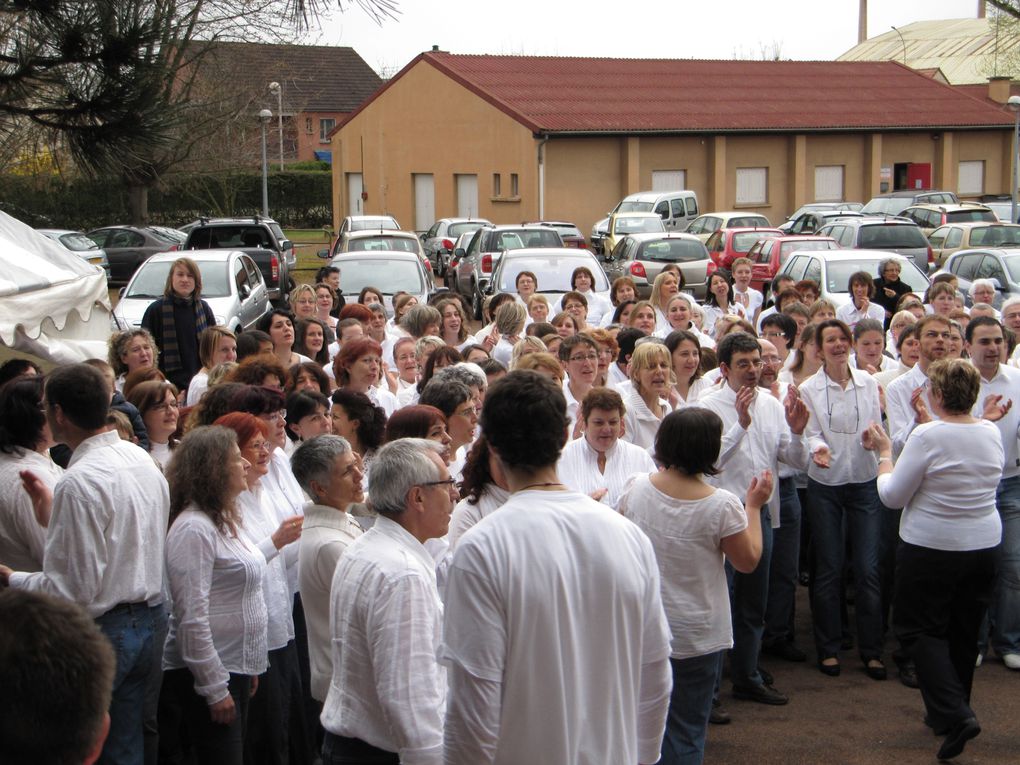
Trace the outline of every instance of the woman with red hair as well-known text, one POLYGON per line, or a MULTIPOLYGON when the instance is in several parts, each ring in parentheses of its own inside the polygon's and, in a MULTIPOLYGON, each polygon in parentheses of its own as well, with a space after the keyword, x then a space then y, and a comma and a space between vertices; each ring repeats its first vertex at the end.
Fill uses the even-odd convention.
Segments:
POLYGON ((397 399, 390 391, 379 386, 383 378, 382 349, 379 343, 369 338, 364 338, 344 344, 334 362, 333 369, 338 388, 351 390, 367 395, 372 402, 384 409, 388 418, 398 407, 397 399))

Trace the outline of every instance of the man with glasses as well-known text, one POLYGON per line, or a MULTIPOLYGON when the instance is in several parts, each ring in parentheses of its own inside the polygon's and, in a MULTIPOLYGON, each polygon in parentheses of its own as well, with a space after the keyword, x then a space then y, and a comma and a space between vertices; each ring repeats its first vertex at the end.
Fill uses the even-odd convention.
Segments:
MULTIPOLYGON (((722 448, 717 466, 719 472, 711 482, 740 496, 744 495, 752 477, 767 469, 778 475, 779 460, 803 470, 808 455, 802 435, 808 420, 808 411, 791 385, 783 403, 757 388, 763 368, 759 340, 743 331, 726 335, 717 348, 721 372, 726 383, 722 388, 699 399, 698 405, 715 411, 723 421, 722 448)), ((733 694, 736 698, 774 705, 788 704, 788 698, 766 682, 758 667, 768 590, 774 529, 780 526, 779 512, 772 516, 770 506, 778 509, 778 481, 770 501, 762 509, 762 556, 756 569, 751 574, 742 574, 726 566, 731 578, 731 603, 734 645, 730 658, 733 694)))
POLYGON ((423 543, 446 535, 457 491, 440 454, 442 445, 425 439, 399 439, 382 447, 376 454, 369 477, 369 494, 378 518, 370 530, 355 540, 340 558, 332 579, 330 618, 332 673, 321 718, 325 733, 322 755, 324 765, 357 763, 441 765, 443 756, 443 721, 446 691, 445 677, 436 660, 442 616, 434 562, 423 543))
POLYGON ((563 385, 563 391, 567 404, 567 415, 570 421, 571 438, 576 438, 580 433, 580 425, 578 419, 578 410, 581 402, 593 386, 598 372, 599 348, 593 338, 583 334, 576 334, 563 339, 558 350, 559 358, 568 376, 563 385))
POLYGON ((764 318, 761 322, 760 336, 770 343, 774 348, 780 359, 780 369, 785 368, 791 359, 791 350, 793 349, 798 332, 798 327, 796 321, 788 315, 780 313, 774 313, 764 318))

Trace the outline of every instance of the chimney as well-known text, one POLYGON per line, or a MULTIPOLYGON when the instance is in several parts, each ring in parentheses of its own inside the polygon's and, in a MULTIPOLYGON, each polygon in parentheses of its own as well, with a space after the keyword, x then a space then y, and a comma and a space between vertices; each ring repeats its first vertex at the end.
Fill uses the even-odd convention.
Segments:
POLYGON ((987 97, 993 101, 1005 105, 1010 95, 1011 85, 1011 78, 1008 76, 995 76, 989 78, 989 84, 987 97))
POLYGON ((858 44, 863 43, 867 38, 867 0, 859 0, 859 17, 858 44))

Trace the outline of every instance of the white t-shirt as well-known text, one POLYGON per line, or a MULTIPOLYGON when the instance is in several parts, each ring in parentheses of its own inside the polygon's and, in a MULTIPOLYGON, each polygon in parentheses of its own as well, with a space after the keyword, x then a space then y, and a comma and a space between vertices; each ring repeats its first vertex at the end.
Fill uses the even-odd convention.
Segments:
POLYGON ((663 603, 672 635, 672 657, 678 659, 689 658, 731 648, 733 644, 728 589, 721 540, 744 530, 748 524, 746 513, 740 500, 728 490, 718 489, 708 497, 700 500, 680 500, 665 494, 653 486, 647 474, 636 478, 620 500, 619 511, 645 531, 653 545, 661 574, 663 603))
POLYGON ((557 469, 561 481, 571 489, 589 496, 594 492, 604 488, 608 490, 599 502, 615 509, 628 481, 635 475, 656 471, 656 466, 647 450, 619 439, 606 453, 605 474, 598 470, 598 452, 593 449, 585 436, 567 442, 561 454, 557 469))

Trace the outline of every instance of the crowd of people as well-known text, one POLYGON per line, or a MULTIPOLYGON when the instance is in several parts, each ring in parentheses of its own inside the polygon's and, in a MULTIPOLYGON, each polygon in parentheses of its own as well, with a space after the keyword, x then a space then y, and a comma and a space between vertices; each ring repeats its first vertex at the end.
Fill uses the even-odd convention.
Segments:
POLYGON ((974 671, 989 651, 1020 671, 1020 378, 1020 298, 997 305, 994 285, 974 282, 969 310, 951 278, 938 276, 924 296, 909 292, 894 258, 849 278, 850 302, 839 307, 820 297, 819 284, 775 278, 769 301, 752 287, 746 258, 712 274, 703 306, 686 293, 682 271, 664 268, 644 300, 630 277, 616 279, 608 299, 592 291, 594 275, 579 267, 562 299, 551 302, 533 272, 517 274, 517 292, 493 295, 481 329, 472 335, 463 301, 447 292, 426 303, 366 287, 350 305, 339 296, 340 270, 326 267, 247 332, 214 325, 196 264, 182 256, 138 328, 113 334, 108 357, 42 371, 24 358, 0 367, 0 586, 0 679, 16 692, 0 702, 0 760, 5 762, 240 763, 701 763, 710 724, 727 724, 725 675, 732 697, 769 705, 789 702, 762 661, 807 661, 794 629, 797 586, 809 586, 814 659, 823 682, 837 682, 846 654, 855 649, 869 678, 887 680, 886 647, 901 683, 919 689, 927 723, 942 739, 938 757, 955 758, 981 730, 970 698, 974 671), (48 618, 82 635, 67 664, 34 678, 48 618), (46 730, 84 698, 103 705, 61 749, 46 730), (55 701, 49 705, 19 700, 40 682, 55 701))

